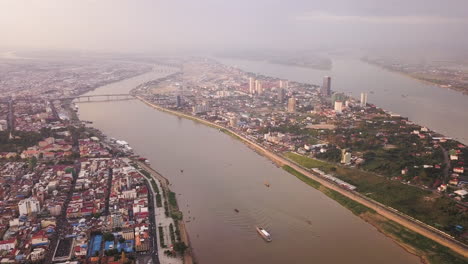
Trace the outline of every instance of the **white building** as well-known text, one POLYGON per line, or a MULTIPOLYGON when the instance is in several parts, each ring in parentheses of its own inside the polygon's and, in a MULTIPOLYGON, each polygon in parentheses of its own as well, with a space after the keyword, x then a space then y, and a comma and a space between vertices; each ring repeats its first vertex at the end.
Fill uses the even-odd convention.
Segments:
POLYGON ((0 131, 5 131, 7 128, 7 120, 0 120, 0 131))
POLYGON ((262 84, 260 80, 256 80, 255 83, 255 89, 257 93, 258 95, 259 93, 259 95, 263 93, 263 91, 262 84))
POLYGON ((295 97, 292 97, 288 99, 287 111, 290 113, 295 113, 296 111, 296 101, 295 97))
POLYGON ((361 93, 360 106, 361 107, 365 107, 367 104, 367 93, 361 93))
POLYGON ((250 77, 249 80, 249 92, 250 94, 254 94, 255 92, 255 82, 256 82, 254 78, 252 77, 250 77))
POLYGON ((342 152, 342 156, 341 163, 344 164, 350 164, 351 162, 351 157, 352 157, 350 152, 347 152, 347 151, 343 149, 342 152))
POLYGON ((19 211, 20 215, 31 215, 31 214, 40 212, 40 204, 38 200, 36 198, 32 197, 27 199, 22 200, 18 203, 19 211))
POLYGON ((341 101, 335 101, 334 109, 336 113, 342 113, 343 109, 343 102, 341 101))

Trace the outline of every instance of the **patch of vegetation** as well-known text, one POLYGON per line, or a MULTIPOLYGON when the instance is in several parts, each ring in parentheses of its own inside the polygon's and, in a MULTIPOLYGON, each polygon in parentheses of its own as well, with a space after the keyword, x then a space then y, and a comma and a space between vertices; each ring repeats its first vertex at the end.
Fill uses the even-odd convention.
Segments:
POLYGON ((167 247, 164 240, 164 232, 162 227, 160 226, 159 225, 158 229, 160 244, 162 248, 166 248, 167 247))
POLYGON ((284 154, 284 156, 299 164, 304 167, 309 169, 313 168, 317 168, 325 172, 330 172, 332 167, 334 167, 332 164, 315 159, 313 159, 291 152, 289 152, 284 154))
POLYGON ((321 185, 320 183, 310 178, 299 172, 291 167, 287 165, 286 165, 282 167, 284 168, 283 169, 291 174, 292 174, 302 181, 313 187, 317 189, 319 189, 321 185))
POLYGON ((44 137, 41 133, 24 131, 15 131, 13 134, 13 139, 9 139, 9 131, 0 131, 0 152, 19 152, 37 144, 44 137))
POLYGON ((169 225, 169 227, 171 240, 172 242, 173 245, 176 241, 174 230, 174 227, 172 223, 169 225))
POLYGON ((162 203, 161 196, 159 193, 157 193, 155 199, 156 199, 156 203, 157 207, 162 207, 162 203))
POLYGON ((176 242, 174 245, 173 249, 178 253, 182 255, 183 255, 188 248, 187 245, 186 246, 184 242, 176 242))
POLYGON ((175 193, 171 191, 169 191, 168 195, 168 199, 171 206, 175 208, 177 208, 177 206, 176 193, 175 193))
POLYGON ((389 234, 400 242, 409 245, 417 250, 422 255, 426 256, 431 263, 436 264, 443 264, 447 263, 456 264, 460 264, 467 263, 465 258, 446 247, 441 245, 434 241, 426 237, 408 229, 397 223, 390 220, 386 220, 378 223, 378 224, 382 229, 385 233, 389 234))
POLYGON ((182 212, 178 211, 174 212, 172 212, 171 217, 175 220, 179 221, 183 219, 183 215, 182 212))
POLYGON ((332 173, 337 177, 357 187, 357 191, 376 201, 396 209, 421 221, 439 228, 455 236, 459 235, 454 230, 454 226, 459 225, 468 227, 468 213, 458 209, 456 203, 446 197, 433 194, 429 191, 425 190, 380 176, 373 173, 364 171, 354 168, 339 166, 334 166, 322 161, 317 160, 293 153, 286 153, 285 156, 304 167, 309 169, 314 168, 318 168, 328 173, 332 173), (335 171, 331 170, 335 167, 335 171))
POLYGON ((365 212, 375 212, 374 210, 367 207, 333 190, 327 188, 322 185, 318 182, 308 177, 289 166, 285 165, 283 169, 292 174, 304 182, 313 187, 317 189, 326 195, 339 203, 346 208, 347 208, 355 214, 359 215, 365 212))
POLYGON ((326 188, 322 186, 319 190, 329 197, 336 201, 346 208, 353 212, 355 215, 359 215, 366 212, 370 212, 374 213, 376 212, 372 209, 353 200, 343 195, 336 191, 326 188))

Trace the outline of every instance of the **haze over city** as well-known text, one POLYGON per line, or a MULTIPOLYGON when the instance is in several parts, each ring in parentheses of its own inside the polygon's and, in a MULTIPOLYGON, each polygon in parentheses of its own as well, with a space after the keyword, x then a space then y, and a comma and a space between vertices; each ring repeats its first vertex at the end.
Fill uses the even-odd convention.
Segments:
POLYGON ((406 1, 402 0, 384 1, 363 0, 349 1, 345 0, 315 1, 294 0, 287 3, 278 0, 238 1, 219 1, 213 0, 191 1, 186 0, 164 1, 143 0, 139 1, 85 0, 81 1, 65 0, 21 0, 9 1, 0 1, 0 32, 2 36, 1 48, 66 49, 96 51, 130 52, 134 53, 168 51, 213 51, 237 49, 346 49, 393 48, 414 50, 422 45, 426 48, 459 48, 468 46, 468 37, 466 33, 468 2, 461 0, 422 0, 406 1))
POLYGON ((0 0, 0 263, 36 264, 267 264, 301 263, 468 264, 468 2, 464 0, 327 0, 244 0, 230 1, 208 0, 0 0))

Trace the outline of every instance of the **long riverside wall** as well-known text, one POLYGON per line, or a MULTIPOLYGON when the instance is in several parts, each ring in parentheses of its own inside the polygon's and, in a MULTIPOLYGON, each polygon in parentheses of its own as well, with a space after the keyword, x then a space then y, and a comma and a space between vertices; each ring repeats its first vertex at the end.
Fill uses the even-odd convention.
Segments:
POLYGON ((431 239, 442 245, 451 249, 464 257, 468 257, 468 246, 460 242, 440 231, 391 208, 379 203, 356 192, 346 190, 324 179, 304 168, 268 150, 256 143, 248 139, 242 135, 228 128, 221 126, 200 118, 194 116, 164 108, 148 101, 140 96, 135 96, 140 100, 149 106, 158 110, 196 121, 218 129, 225 130, 241 139, 245 143, 256 150, 262 155, 281 165, 287 165, 308 177, 318 182, 324 186, 341 194, 361 204, 373 209, 379 214, 390 220, 394 221, 407 228, 431 239))

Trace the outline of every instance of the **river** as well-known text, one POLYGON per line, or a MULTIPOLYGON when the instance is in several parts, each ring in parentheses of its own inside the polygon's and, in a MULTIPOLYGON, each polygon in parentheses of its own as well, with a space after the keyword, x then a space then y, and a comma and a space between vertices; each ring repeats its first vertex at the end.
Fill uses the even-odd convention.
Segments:
MULTIPOLYGON (((93 125, 109 136, 128 141, 137 153, 151 161, 151 166, 170 180, 172 189, 177 193, 178 201, 186 221, 189 235, 199 264, 276 263, 419 263, 419 259, 405 251, 390 239, 337 203, 274 165, 268 160, 252 151, 242 143, 218 131, 195 122, 157 111, 138 101, 128 101, 79 104, 80 119, 94 121, 93 125), (256 225, 266 227, 272 234, 273 242, 267 243, 260 238, 254 229, 256 225), (263 184, 266 180, 272 185, 269 189, 263 184)), ((144 82, 166 75, 167 71, 159 70, 96 89, 90 94, 124 93, 144 82)))
POLYGON ((264 61, 258 61, 218 58, 216 59, 225 64, 237 67, 246 71, 301 82, 321 85, 323 76, 332 76, 332 90, 345 93, 359 99, 361 92, 368 92, 368 102, 395 113, 402 115, 419 124, 427 127, 435 131, 458 140, 468 145, 468 96, 456 91, 446 89, 404 76, 403 74, 391 72, 356 59, 339 57, 333 59, 333 65, 332 70, 327 71, 268 63, 264 61))

